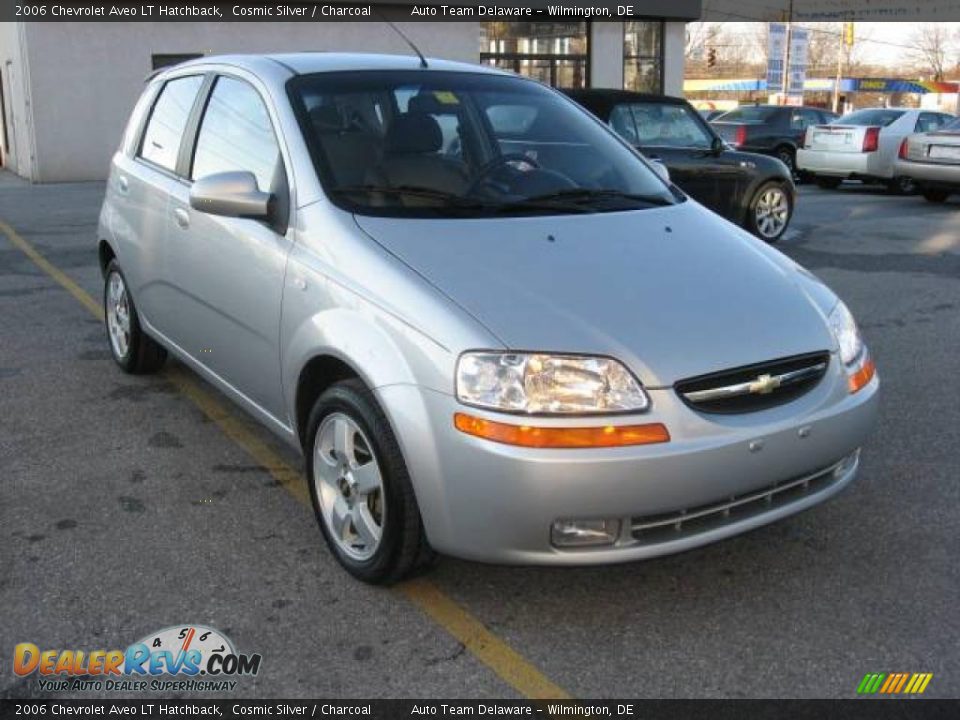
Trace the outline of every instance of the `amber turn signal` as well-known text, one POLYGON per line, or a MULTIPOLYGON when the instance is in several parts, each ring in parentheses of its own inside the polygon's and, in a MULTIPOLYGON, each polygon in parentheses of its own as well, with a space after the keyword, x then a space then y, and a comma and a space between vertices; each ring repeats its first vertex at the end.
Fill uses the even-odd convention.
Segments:
POLYGON ((872 380, 875 375, 876 370, 874 361, 868 356, 856 371, 848 376, 848 383, 850 394, 856 393, 868 384, 872 380))
POLYGON ((630 446, 668 442, 671 438, 664 424, 657 423, 638 425, 611 425, 592 427, 551 427, 507 424, 488 420, 457 412, 454 417, 455 427, 462 432, 492 441, 511 445, 534 448, 594 448, 630 446))

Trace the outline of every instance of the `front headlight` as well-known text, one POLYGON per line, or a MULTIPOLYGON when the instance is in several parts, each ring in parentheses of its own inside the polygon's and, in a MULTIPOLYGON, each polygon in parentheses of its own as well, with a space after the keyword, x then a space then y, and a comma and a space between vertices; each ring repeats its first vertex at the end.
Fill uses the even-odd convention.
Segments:
POLYGON ((863 343, 857 325, 850 311, 842 301, 838 301, 836 306, 829 316, 829 324, 838 342, 842 362, 848 366, 854 363, 859 357, 863 349, 863 343))
POLYGON ((564 414, 638 412, 648 409, 649 401, 640 384, 622 364, 610 358, 584 356, 489 352, 467 352, 459 358, 456 375, 456 399, 466 404, 502 411, 533 414, 564 414))

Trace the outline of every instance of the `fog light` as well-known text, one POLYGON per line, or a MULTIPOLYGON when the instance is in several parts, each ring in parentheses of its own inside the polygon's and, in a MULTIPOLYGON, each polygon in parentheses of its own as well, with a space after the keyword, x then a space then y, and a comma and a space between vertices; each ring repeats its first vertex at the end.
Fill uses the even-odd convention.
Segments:
POLYGON ((620 535, 621 520, 609 519, 607 520, 558 520, 553 523, 551 531, 551 540, 553 545, 557 547, 577 547, 607 545, 613 544, 620 535))

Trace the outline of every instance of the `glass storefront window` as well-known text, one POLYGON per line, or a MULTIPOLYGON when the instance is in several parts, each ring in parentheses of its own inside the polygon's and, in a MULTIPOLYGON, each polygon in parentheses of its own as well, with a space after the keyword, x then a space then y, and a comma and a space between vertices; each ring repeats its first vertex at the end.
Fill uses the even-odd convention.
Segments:
POLYGON ((624 88, 633 91, 655 93, 662 93, 662 43, 663 23, 658 21, 633 21, 624 23, 624 88))
POLYGON ((588 74, 588 41, 586 22, 481 22, 481 63, 497 67, 535 78, 554 87, 569 88, 582 88, 587 86, 588 74))

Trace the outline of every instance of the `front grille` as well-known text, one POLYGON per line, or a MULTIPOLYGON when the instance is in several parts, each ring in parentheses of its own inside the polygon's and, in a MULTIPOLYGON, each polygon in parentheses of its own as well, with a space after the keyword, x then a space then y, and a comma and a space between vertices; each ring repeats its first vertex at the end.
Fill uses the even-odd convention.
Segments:
POLYGON ((771 485, 751 492, 733 496, 710 504, 663 514, 634 517, 631 521, 632 538, 640 544, 657 544, 681 539, 687 536, 694 535, 788 505, 808 496, 821 492, 839 481, 858 460, 859 450, 842 460, 816 472, 771 485))
POLYGON ((813 388, 825 374, 830 358, 829 353, 824 351, 750 365, 682 380, 675 384, 675 390, 686 404, 696 410, 706 413, 746 413, 771 408, 794 400, 813 388))

